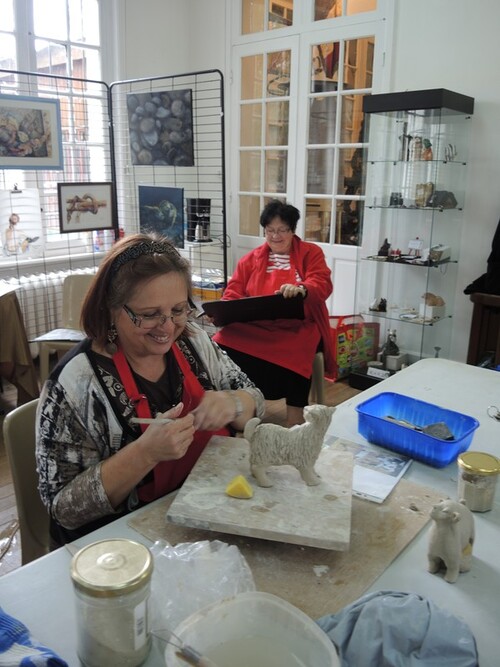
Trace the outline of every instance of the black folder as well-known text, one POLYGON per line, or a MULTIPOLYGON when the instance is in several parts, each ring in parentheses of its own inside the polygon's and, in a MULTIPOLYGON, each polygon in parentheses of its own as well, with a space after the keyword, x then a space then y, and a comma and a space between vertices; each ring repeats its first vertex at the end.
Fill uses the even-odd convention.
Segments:
POLYGON ((304 298, 300 295, 285 299, 282 294, 266 296, 250 297, 240 299, 208 301, 201 304, 204 313, 213 319, 215 326, 219 327, 235 322, 246 322, 260 320, 293 319, 304 319, 304 298))

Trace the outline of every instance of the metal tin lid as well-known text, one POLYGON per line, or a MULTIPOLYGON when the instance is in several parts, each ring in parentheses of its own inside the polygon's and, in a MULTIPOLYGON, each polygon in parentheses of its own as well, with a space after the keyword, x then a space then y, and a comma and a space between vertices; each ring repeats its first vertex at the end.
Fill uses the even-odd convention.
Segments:
POLYGON ((485 475, 492 475, 500 473, 500 459, 493 455, 486 453, 472 451, 464 453, 458 456, 457 461, 458 465, 464 470, 468 472, 485 475))
POLYGON ((138 589, 150 580, 153 569, 153 558, 147 547, 131 540, 123 539, 100 540, 81 549, 74 555, 71 564, 71 577, 76 588, 94 597, 113 597, 129 593, 138 589))

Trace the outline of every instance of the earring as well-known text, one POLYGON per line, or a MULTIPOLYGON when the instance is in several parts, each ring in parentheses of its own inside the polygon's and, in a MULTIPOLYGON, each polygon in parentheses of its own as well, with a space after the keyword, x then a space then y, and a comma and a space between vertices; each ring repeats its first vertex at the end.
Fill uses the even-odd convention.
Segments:
POLYGON ((107 333, 107 338, 108 342, 105 344, 105 348, 108 353, 112 356, 117 352, 118 348, 115 342, 118 336, 118 332, 114 323, 112 323, 107 333))

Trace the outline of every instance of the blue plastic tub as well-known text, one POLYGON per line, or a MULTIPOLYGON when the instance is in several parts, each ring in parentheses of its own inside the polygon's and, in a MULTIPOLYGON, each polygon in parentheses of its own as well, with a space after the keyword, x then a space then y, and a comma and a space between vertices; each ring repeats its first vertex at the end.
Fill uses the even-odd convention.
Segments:
POLYGON ((358 432, 370 442, 406 455, 414 459, 438 468, 443 467, 456 460, 457 456, 468 449, 479 423, 475 418, 403 395, 389 392, 383 392, 359 404, 356 408, 358 415, 358 432), (444 440, 399 424, 386 420, 388 416, 423 427, 443 421, 454 436, 454 440, 444 440))

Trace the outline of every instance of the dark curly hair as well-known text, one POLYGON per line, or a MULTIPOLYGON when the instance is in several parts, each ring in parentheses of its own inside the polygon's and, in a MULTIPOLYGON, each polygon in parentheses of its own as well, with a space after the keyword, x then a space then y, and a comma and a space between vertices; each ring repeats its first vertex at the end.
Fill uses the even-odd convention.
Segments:
POLYGON ((292 232, 295 232, 300 215, 299 210, 291 204, 287 204, 279 200, 272 200, 263 208, 260 218, 260 224, 264 229, 274 218, 279 217, 283 222, 287 224, 292 232))

